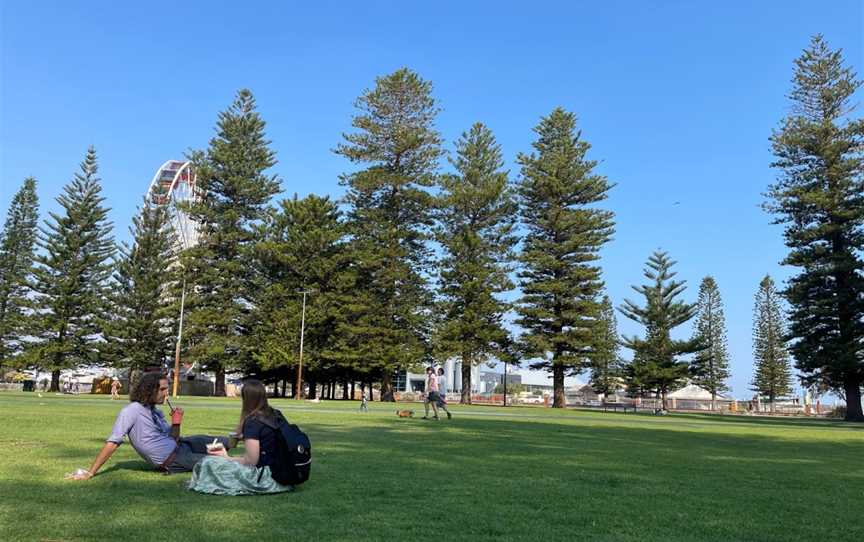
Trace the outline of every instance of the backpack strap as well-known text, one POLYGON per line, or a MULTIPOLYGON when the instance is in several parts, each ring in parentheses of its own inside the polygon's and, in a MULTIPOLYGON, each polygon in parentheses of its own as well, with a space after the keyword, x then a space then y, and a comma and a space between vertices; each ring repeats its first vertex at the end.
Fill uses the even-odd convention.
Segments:
POLYGON ((256 415, 255 418, 263 424, 268 427, 274 430, 279 430, 280 422, 287 422, 282 414, 279 410, 273 409, 274 414, 273 418, 270 418, 256 415))

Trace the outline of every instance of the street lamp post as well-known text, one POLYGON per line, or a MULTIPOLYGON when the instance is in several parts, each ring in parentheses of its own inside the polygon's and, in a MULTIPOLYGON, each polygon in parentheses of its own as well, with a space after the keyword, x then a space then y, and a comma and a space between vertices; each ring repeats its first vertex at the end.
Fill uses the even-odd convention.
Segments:
POLYGON ((297 289, 296 293, 302 293, 303 297, 302 305, 301 320, 300 348, 299 359, 295 384, 296 394, 296 399, 300 401, 303 397, 302 388, 302 372, 303 352, 305 328, 305 318, 306 296, 317 291, 313 289, 297 289))
POLYGON ((508 363, 505 359, 504 364, 504 402, 503 406, 507 407, 507 369, 508 363))
POLYGON ((185 298, 185 288, 186 282, 184 277, 182 288, 180 313, 177 338, 175 352, 175 358, 172 397, 177 398, 178 396, 178 388, 180 376, 180 354, 183 325, 185 298))

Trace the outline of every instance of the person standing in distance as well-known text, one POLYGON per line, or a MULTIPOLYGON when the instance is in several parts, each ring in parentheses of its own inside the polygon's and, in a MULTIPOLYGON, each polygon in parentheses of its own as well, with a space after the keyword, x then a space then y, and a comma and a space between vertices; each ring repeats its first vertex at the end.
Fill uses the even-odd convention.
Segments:
POLYGON ((362 391, 360 410, 362 412, 368 412, 368 402, 366 389, 364 388, 362 391))

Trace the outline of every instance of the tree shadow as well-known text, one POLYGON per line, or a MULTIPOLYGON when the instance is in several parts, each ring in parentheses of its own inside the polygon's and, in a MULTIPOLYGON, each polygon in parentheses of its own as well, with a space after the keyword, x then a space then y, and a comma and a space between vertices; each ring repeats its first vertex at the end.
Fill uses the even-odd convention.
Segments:
POLYGON ((110 467, 101 469, 96 476, 99 477, 105 476, 118 471, 125 471, 146 472, 160 475, 164 475, 164 473, 160 472, 151 464, 143 460, 136 461, 134 460, 126 460, 128 461, 113 462, 110 467))
POLYGON ((35 538, 95 539, 93 513, 98 510, 98 533, 134 533, 135 541, 172 539, 219 541, 253 537, 266 540, 289 536, 298 540, 400 540, 428 537, 430 516, 442 538, 466 540, 760 540, 854 540, 864 527, 858 509, 864 476, 860 461, 864 442, 837 440, 835 431, 825 432, 823 440, 795 438, 797 425, 779 423, 773 433, 734 432, 735 425, 700 423, 717 421, 718 417, 682 415, 662 418, 663 423, 632 424, 642 418, 616 418, 627 425, 593 424, 596 419, 571 416, 521 419, 467 416, 440 422, 364 416, 355 423, 297 420, 312 439, 314 460, 311 480, 296 492, 267 498, 219 498, 185 491, 188 475, 160 476, 145 461, 125 460, 109 465, 95 479, 80 483, 63 482, 38 473, 0 481, 0 495, 16 505, 13 526, 28 526, 35 538))
POLYGON ((691 414, 675 414, 675 417, 696 419, 707 422, 784 427, 791 427, 819 429, 832 427, 846 429, 864 429, 864 424, 853 422, 847 422, 835 419, 815 418, 809 419, 795 418, 791 419, 752 415, 691 414))

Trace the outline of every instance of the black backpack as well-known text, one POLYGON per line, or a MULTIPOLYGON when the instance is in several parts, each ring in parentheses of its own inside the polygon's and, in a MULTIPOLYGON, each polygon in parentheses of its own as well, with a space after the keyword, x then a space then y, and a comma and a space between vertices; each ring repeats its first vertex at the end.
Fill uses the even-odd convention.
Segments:
POLYGON ((260 420, 276 431, 277 460, 270 465, 271 475, 274 480, 283 485, 300 485, 309 479, 312 460, 311 453, 311 444, 307 435, 297 426, 289 423, 279 410, 274 410, 276 426, 273 425, 273 420, 260 420))

